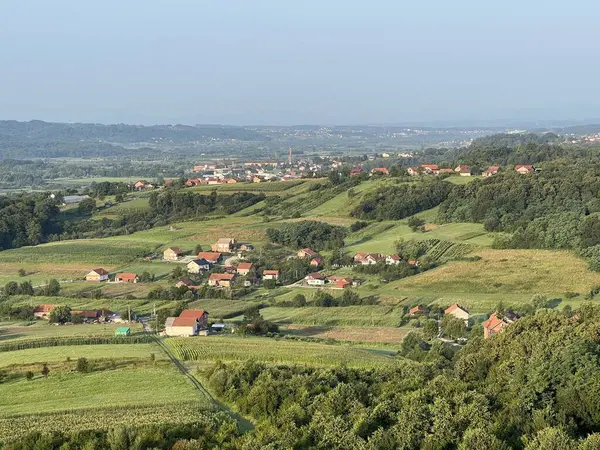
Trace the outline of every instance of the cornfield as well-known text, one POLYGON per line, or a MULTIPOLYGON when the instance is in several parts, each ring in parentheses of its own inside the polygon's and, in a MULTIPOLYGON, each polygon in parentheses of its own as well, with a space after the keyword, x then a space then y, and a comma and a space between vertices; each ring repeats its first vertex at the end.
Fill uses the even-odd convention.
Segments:
POLYGON ((152 336, 141 334, 142 335, 126 336, 121 337, 113 336, 80 336, 58 337, 24 340, 8 342, 0 344, 0 352, 5 352, 29 349, 47 347, 82 345, 115 344, 145 344, 154 342, 152 336))

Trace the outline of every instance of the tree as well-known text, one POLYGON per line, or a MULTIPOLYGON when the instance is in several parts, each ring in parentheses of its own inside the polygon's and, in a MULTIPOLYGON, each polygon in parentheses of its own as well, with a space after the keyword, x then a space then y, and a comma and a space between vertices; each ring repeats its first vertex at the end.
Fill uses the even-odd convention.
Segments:
POLYGON ((90 214, 95 210, 96 206, 96 200, 92 198, 88 198, 81 201, 78 206, 78 210, 80 214, 84 214, 86 215, 90 214))
POLYGON ((445 315, 442 321, 441 328, 444 335, 454 339, 457 339, 466 336, 467 332, 466 326, 464 320, 455 317, 451 315, 445 315))
POLYGON ((27 271, 26 273, 25 269, 21 268, 18 271, 18 275, 21 277, 23 277, 27 275, 27 271))
POLYGON ((84 357, 80 357, 82 358, 78 358, 76 365, 76 371, 82 373, 88 373, 90 370, 90 366, 88 360, 84 357))
POLYGON ((177 280, 182 279, 180 278, 184 276, 184 272, 181 266, 178 266, 173 269, 171 276, 172 279, 177 280))
POLYGON ((66 305, 56 306, 50 313, 49 316, 49 323, 56 323, 63 324, 71 321, 71 308, 66 305))
POLYGON ((61 287, 59 282, 55 279, 50 279, 48 283, 44 288, 43 290, 45 295, 50 296, 58 296, 60 293, 61 287))
POLYGON ((24 281, 26 282, 22 282, 19 286, 19 294, 24 295, 34 295, 34 290, 31 282, 29 281, 24 281))
POLYGON ((416 216, 412 216, 408 219, 407 223, 413 232, 420 231, 424 231, 424 224, 425 224, 424 220, 416 216))
POLYGON ((576 441, 569 436, 566 432, 559 428, 548 427, 538 432, 534 439, 533 439, 526 445, 525 450, 571 450, 577 447, 576 441))
POLYGON ((438 334, 438 324, 435 320, 429 319, 428 319, 424 321, 422 329, 423 334, 426 339, 430 340, 437 336, 438 334))
POLYGON ((199 244, 198 243, 195 247, 194 254, 196 255, 201 252, 203 251, 202 246, 199 244))
POLYGON ((42 368, 41 373, 43 376, 47 378, 50 372, 49 367, 48 369, 47 363, 44 363, 42 368))
POLYGON ((14 281, 7 282, 4 288, 4 294, 8 296, 17 295, 19 292, 19 287, 18 283, 14 281))
POLYGON ((335 300, 332 295, 326 292, 320 290, 315 293, 315 294, 313 298, 314 305, 320 307, 329 307, 334 306, 335 302, 335 300))
POLYGON ((303 307, 307 304, 305 296, 301 294, 297 294, 293 297, 292 302, 292 306, 297 307, 303 307))
POLYGON ((549 304, 548 305, 548 300, 546 296, 541 294, 536 294, 532 297, 531 302, 532 305, 535 310, 548 308, 549 304))
POLYGON ((30 381, 34 378, 34 373, 31 371, 27 371, 26 374, 26 378, 29 382, 30 381))

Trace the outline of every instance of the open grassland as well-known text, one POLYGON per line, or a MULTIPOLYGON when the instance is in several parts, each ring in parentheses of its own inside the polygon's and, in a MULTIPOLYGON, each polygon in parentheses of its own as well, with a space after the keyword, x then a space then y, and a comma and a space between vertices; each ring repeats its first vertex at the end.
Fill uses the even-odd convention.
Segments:
POLYGON ((22 340, 41 339, 52 337, 100 336, 113 336, 116 328, 126 326, 130 328, 132 334, 144 332, 141 324, 134 323, 130 324, 94 324, 64 325, 60 326, 48 324, 46 321, 40 321, 31 325, 13 324, 4 324, 0 325, 0 343, 22 340))
POLYGON ((493 235, 486 232, 481 224, 465 223, 454 223, 428 227, 430 231, 424 232, 414 232, 403 222, 384 221, 372 224, 365 228, 349 236, 347 240, 347 249, 352 253, 360 251, 369 252, 377 252, 387 254, 395 251, 395 243, 399 240, 425 240, 436 239, 459 243, 470 244, 476 246, 491 246, 493 239, 493 235))
POLYGON ((188 338, 167 338, 165 342, 179 359, 195 361, 210 361, 221 360, 226 361, 254 359, 273 363, 310 364, 332 366, 337 366, 343 364, 353 367, 371 367, 389 364, 393 364, 393 359, 383 354, 366 349, 347 345, 332 345, 317 343, 256 337, 242 337, 226 336, 228 337, 188 338))
POLYGON ((370 343, 380 343, 399 344, 411 329, 405 328, 386 327, 326 326, 293 325, 285 325, 279 328, 284 333, 296 336, 309 337, 325 339, 332 339, 340 341, 344 341, 370 343))
POLYGON ((0 384, 0 418, 18 414, 41 413, 95 407, 121 407, 161 403, 165 404, 178 400, 201 400, 200 394, 171 365, 162 367, 149 367, 137 368, 131 367, 80 374, 76 372, 53 372, 46 378, 38 374, 32 381, 27 381, 23 378, 10 382, 0 384))
POLYGON ((489 312, 500 300, 507 304, 517 304, 531 299, 532 295, 539 293, 551 297, 564 297, 565 292, 573 292, 583 294, 571 300, 563 299, 564 304, 568 303, 575 306, 583 302, 583 295, 593 287, 600 284, 600 274, 589 271, 586 262, 569 251, 531 250, 490 250, 476 252, 482 259, 478 261, 468 262, 450 262, 433 270, 386 285, 381 288, 383 292, 400 296, 419 297, 442 304, 458 300, 475 312, 489 312))
MULTIPOLYGON (((5 439, 9 440, 18 439, 34 431, 45 433, 68 430, 75 433, 80 431, 95 430, 104 430, 122 427, 141 427, 145 425, 156 424, 162 425, 166 423, 181 424, 210 421, 215 412, 210 411, 207 403, 200 401, 190 401, 172 400, 167 403, 163 404, 110 407, 98 408, 99 407, 46 413, 22 414, 5 417, 0 415, 0 440, 5 439)), ((99 387, 103 392, 107 387, 99 387)))
POLYGON ((60 265, 65 264, 72 267, 77 263, 81 264, 81 278, 96 265, 102 264, 111 267, 130 262, 151 252, 154 247, 146 242, 130 237, 127 239, 117 239, 113 238, 101 239, 87 239, 57 242, 34 246, 8 250, 0 252, 0 263, 21 263, 27 269, 26 265, 30 263, 34 265, 45 264, 60 265))
POLYGON ((285 324, 322 325, 340 326, 395 327, 398 323, 403 310, 393 305, 366 305, 364 306, 332 307, 328 308, 322 307, 302 307, 298 308, 282 307, 268 307, 261 310, 261 313, 265 319, 278 323, 285 324))
POLYGON ((42 363, 64 362, 67 358, 75 362, 78 358, 84 357, 90 360, 112 359, 116 360, 121 359, 142 359, 148 361, 151 353, 154 353, 156 359, 166 359, 166 356, 156 344, 99 344, 97 345, 80 345, 34 348, 0 353, 0 367, 5 367, 15 365, 28 365, 28 370, 40 372, 42 363), (36 365, 40 367, 31 367, 31 365, 36 365))
POLYGON ((149 209, 149 197, 136 197, 131 200, 127 201, 121 202, 102 211, 94 215, 94 217, 106 217, 110 218, 129 213, 136 212, 144 211, 149 209))
POLYGON ((261 303, 257 301, 229 300, 225 299, 202 299, 191 302, 188 306, 191 309, 203 309, 209 312, 211 321, 220 318, 228 318, 240 315, 247 309, 261 303))
POLYGON ((451 183, 458 185, 462 185, 470 183, 478 179, 484 179, 484 177, 480 176, 462 177, 464 176, 452 176, 448 177, 443 180, 451 183))

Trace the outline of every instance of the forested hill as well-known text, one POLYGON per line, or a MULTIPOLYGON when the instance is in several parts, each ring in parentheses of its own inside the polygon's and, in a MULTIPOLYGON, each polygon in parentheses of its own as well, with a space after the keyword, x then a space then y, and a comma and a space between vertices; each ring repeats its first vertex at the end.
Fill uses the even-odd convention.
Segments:
POLYGON ((251 141, 264 141, 268 138, 254 131, 240 127, 212 125, 199 125, 195 126, 179 125, 159 125, 149 126, 118 124, 109 125, 85 123, 54 123, 35 120, 29 122, 7 121, 0 121, 0 143, 9 140, 15 141, 26 140, 32 142, 99 142, 97 141, 124 144, 164 142, 179 143, 210 140, 212 139, 227 140, 231 139, 251 141))

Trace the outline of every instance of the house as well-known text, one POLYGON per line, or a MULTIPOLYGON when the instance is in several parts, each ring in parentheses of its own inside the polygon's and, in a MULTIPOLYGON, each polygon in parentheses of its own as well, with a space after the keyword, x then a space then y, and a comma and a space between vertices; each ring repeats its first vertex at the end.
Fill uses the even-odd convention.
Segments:
POLYGON ((206 260, 209 264, 216 264, 221 260, 222 254, 218 252, 200 252, 197 254, 197 258, 206 260))
POLYGON ((385 175, 385 176, 389 175, 389 170, 386 168, 373 168, 371 171, 371 175, 377 174, 381 175, 385 175))
POLYGON ((205 271, 210 270, 210 264, 206 259, 200 258, 201 259, 196 259, 192 261, 187 264, 187 269, 188 273, 192 273, 197 274, 201 272, 201 271, 205 271))
POLYGON ((313 258, 319 255, 318 254, 318 253, 309 248, 305 248, 297 252, 297 257, 300 258, 304 258, 308 257, 313 258))
POLYGON ((239 263, 236 270, 238 275, 245 276, 250 276, 254 275, 254 267, 252 263, 246 262, 241 262, 243 263, 239 263))
POLYGON ((235 248, 236 244, 236 240, 231 238, 220 238, 216 243, 211 245, 211 249, 213 252, 228 253, 232 252, 235 248))
POLYGON ((184 252, 182 249, 175 247, 170 247, 163 251, 163 259, 170 261, 176 261, 180 259, 180 258, 184 256, 184 252))
POLYGON ((315 273, 308 274, 305 278, 306 283, 311 286, 324 286, 326 281, 324 276, 320 273, 319 272, 315 272, 315 273))
POLYGON ((85 321, 92 321, 97 319, 101 316, 101 312, 97 310, 72 310, 71 312, 71 316, 79 316, 85 321))
POLYGON ((411 176, 415 176, 419 175, 419 168, 417 167, 410 167, 407 169, 407 173, 411 176))
POLYGON ((321 267, 323 264, 323 259, 320 257, 316 257, 312 259, 309 264, 313 267, 321 267))
POLYGON ((529 174, 534 172, 535 171, 535 167, 532 165, 516 165, 515 168, 516 172, 520 173, 521 174, 529 174))
POLYGON ((154 186, 146 181, 144 180, 140 180, 142 181, 137 181, 134 185, 134 189, 138 191, 141 191, 147 189, 152 189, 154 186))
POLYGON ((242 244, 239 246, 239 250, 242 251, 252 251, 254 250, 254 246, 250 244, 242 244))
POLYGON ((279 276, 279 270, 264 270, 263 273, 263 280, 278 280, 279 276))
POLYGON ((354 261, 360 264, 365 265, 372 265, 376 264, 381 261, 383 261, 387 258, 383 255, 374 253, 368 254, 361 252, 354 256, 354 261))
POLYGON ((331 287, 342 289, 349 287, 354 285, 353 279, 349 277, 331 276, 327 278, 327 282, 332 285, 334 285, 331 287))
POLYGON ((360 168, 354 168, 350 171, 349 175, 352 176, 360 175, 362 173, 362 169, 360 168))
POLYGON ((188 279, 185 279, 181 280, 175 284, 175 287, 179 288, 183 286, 185 286, 189 288, 190 289, 198 289, 202 286, 197 285, 192 281, 188 279))
POLYGON ((385 261, 387 265, 396 265, 400 263, 401 261, 400 255, 394 254, 386 257, 385 261))
POLYGON ((504 314, 500 314, 499 312, 495 312, 484 322, 482 324, 484 331, 484 338, 486 339, 498 333, 502 332, 504 328, 505 328, 519 318, 517 315, 509 311, 504 314))
POLYGON ((128 327, 119 327, 115 329, 115 336, 130 336, 131 332, 130 328, 128 327))
POLYGON ((166 319, 165 326, 165 334, 168 336, 176 336, 187 337, 197 335, 203 330, 208 329, 208 313, 203 310, 185 310, 177 317, 170 317, 166 319))
POLYGON ((426 312, 425 308, 421 305, 419 305, 412 307, 409 311, 409 315, 412 316, 420 315, 425 313, 426 312))
POLYGON ((459 173, 460 176, 471 176, 471 170, 469 166, 467 165, 459 165, 453 170, 458 173, 459 173))
POLYGON ((462 307, 456 303, 446 308, 444 312, 446 315, 450 315, 462 320, 465 322, 465 325, 468 325, 469 317, 469 312, 463 307, 462 307))
POLYGON ((485 177, 489 177, 494 175, 498 173, 500 169, 500 166, 490 166, 481 174, 485 177))
POLYGON ((230 287, 235 283, 236 274, 220 274, 214 273, 209 276, 208 282, 209 286, 218 287, 230 287))
POLYGON ((221 181, 226 184, 234 184, 238 182, 237 179, 233 178, 225 178, 221 181))
POLYGON ((109 278, 109 274, 105 269, 101 268, 98 268, 91 271, 87 274, 85 278, 87 282, 98 282, 107 281, 109 278))
POLYGON ((412 260, 412 259, 408 261, 408 264, 411 266, 418 267, 419 265, 419 261, 417 260, 412 260))
POLYGON ((115 276, 115 282, 121 282, 136 283, 138 282, 138 278, 136 274, 134 273, 120 273, 115 276))
POLYGON ((193 179, 189 179, 183 184, 187 187, 193 187, 202 184, 201 180, 197 178, 193 179))
POLYGON ((423 164, 420 166, 424 173, 432 174, 438 171, 439 171, 439 169, 438 165, 434 164, 423 164))
POLYGON ((34 310, 34 316, 36 319, 47 318, 51 312, 51 311, 55 309, 58 305, 48 304, 40 304, 42 305, 37 305, 34 310))

